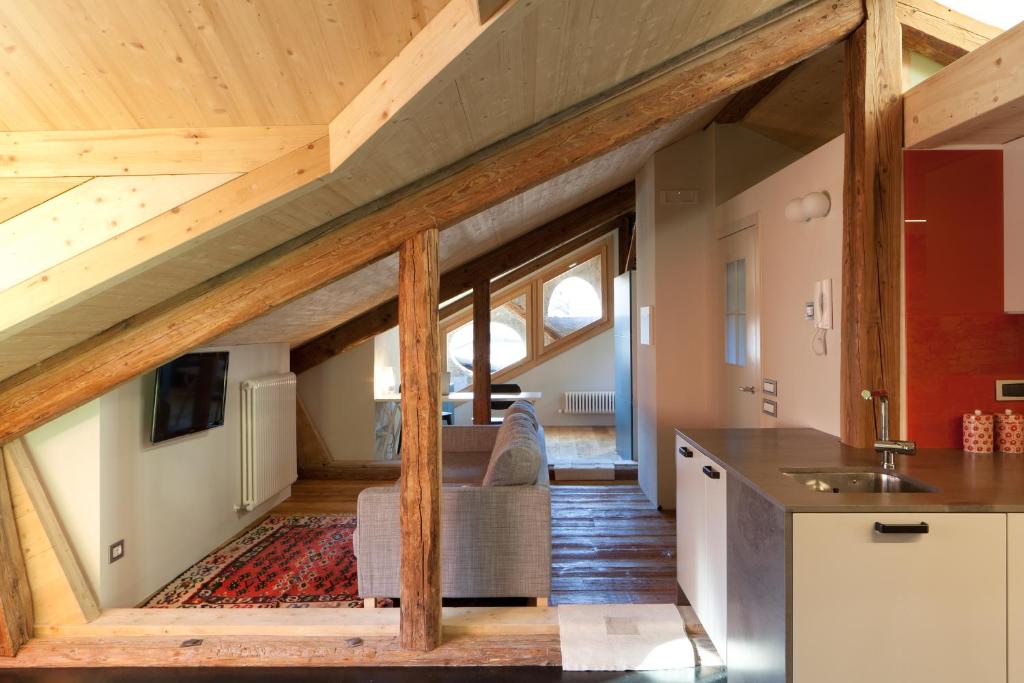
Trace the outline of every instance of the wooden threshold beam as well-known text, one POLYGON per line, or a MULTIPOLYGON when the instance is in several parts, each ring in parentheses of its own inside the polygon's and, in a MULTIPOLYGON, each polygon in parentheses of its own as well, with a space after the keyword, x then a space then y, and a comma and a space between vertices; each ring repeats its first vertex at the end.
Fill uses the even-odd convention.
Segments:
MULTIPOLYGON (((541 255, 545 252, 633 209, 635 202, 634 186, 630 183, 614 190, 527 233, 467 263, 452 269, 441 276, 440 301, 447 301, 471 289, 479 278, 491 279, 541 255)), ((397 297, 383 303, 372 309, 293 349, 291 353, 291 368, 293 372, 301 373, 397 325, 397 297)))
POLYGON ((900 29, 891 0, 866 0, 867 19, 848 40, 845 61, 845 139, 841 385, 841 440, 846 444, 866 449, 877 438, 872 403, 860 398, 863 389, 888 391, 893 438, 898 438, 901 404, 900 389, 902 202, 902 54, 900 29))
POLYGON ((58 131, 0 132, 0 178, 33 177, 152 175, 248 172, 296 149, 326 136, 328 132, 326 125, 297 125, 293 126, 267 126, 58 131))
POLYGON ((0 450, 0 657, 13 657, 32 636, 34 623, 32 597, 14 513, 11 490, 8 483, 2 450, 0 450))
POLYGON ((319 288, 399 249, 404 240, 426 229, 448 227, 584 163, 639 138, 704 105, 722 99, 841 40, 860 24, 864 15, 860 0, 797 0, 757 18, 617 87, 491 146, 438 173, 325 224, 312 232, 196 287, 0 383, 0 442, 22 434, 142 373, 302 295, 319 288))
POLYGON ((433 228, 410 236, 401 246, 399 253, 399 328, 403 426, 400 490, 401 567, 400 575, 401 645, 408 650, 431 651, 441 644, 441 414, 439 302, 439 231, 433 228))
POLYGON ((1024 24, 1019 24, 938 72, 904 94, 904 123, 907 148, 924 149, 956 144, 961 145, 1004 144, 1024 135, 1024 24))
POLYGON ((933 60, 945 66, 985 44, 1002 33, 1001 29, 983 23, 932 0, 897 0, 896 8, 897 16, 902 28, 903 47, 933 60))

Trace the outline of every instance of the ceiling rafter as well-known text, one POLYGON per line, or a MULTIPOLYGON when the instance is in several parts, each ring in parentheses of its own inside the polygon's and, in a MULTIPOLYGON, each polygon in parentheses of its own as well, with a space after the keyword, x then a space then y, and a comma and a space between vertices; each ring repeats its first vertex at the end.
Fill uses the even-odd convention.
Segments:
POLYGON ((1002 31, 944 6, 933 0, 897 0, 896 13, 902 28, 902 43, 904 48, 923 55, 943 65, 947 65, 998 36, 1002 31))

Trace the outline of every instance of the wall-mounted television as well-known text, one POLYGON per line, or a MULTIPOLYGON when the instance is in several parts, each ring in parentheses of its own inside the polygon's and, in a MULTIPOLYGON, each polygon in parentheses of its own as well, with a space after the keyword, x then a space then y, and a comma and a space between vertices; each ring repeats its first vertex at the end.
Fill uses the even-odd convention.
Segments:
POLYGON ((203 352, 186 354, 162 366, 156 371, 151 439, 155 443, 224 425, 225 405, 227 389, 228 352, 203 352))

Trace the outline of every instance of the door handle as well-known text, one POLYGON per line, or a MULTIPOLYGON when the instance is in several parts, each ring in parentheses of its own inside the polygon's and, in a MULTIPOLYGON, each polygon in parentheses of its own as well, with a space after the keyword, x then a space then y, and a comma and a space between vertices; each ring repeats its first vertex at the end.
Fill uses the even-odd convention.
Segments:
POLYGON ((720 479, 721 473, 708 464, 702 467, 702 472, 707 476, 712 479, 720 479))
POLYGON ((929 533, 929 527, 928 523, 924 522, 913 524, 888 524, 881 522, 875 522, 874 527, 876 533, 889 534, 925 534, 929 533))
POLYGON ((738 391, 754 394, 756 390, 755 386, 752 385, 748 386, 740 386, 738 391))
POLYGON ((678 450, 679 454, 686 458, 692 458, 693 454, 691 450, 686 447, 680 446, 678 450))

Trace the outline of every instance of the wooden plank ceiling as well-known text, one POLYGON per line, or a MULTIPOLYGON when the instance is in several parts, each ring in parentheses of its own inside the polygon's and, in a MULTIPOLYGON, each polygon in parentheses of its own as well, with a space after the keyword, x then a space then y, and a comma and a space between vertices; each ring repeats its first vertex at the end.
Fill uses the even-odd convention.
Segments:
MULTIPOLYGON (((732 0, 692 3, 663 0, 624 3, 601 0, 513 0, 494 17, 494 34, 471 44, 427 86, 408 97, 403 107, 331 172, 320 141, 295 150, 292 165, 277 173, 271 162, 88 249, 0 293, 4 322, 0 327, 0 378, 7 377, 324 223, 456 163, 483 148, 596 96, 751 20, 788 4, 785 0, 732 0), (156 255, 134 261, 135 253, 173 234, 182 238, 160 245, 156 255), (256 192, 248 176, 264 171, 259 187, 284 188, 276 194, 256 192), (96 281, 80 292, 74 287, 91 277, 96 281)), ((13 96, 0 105, 0 126, 12 130, 75 130, 181 126, 305 126, 329 122, 442 8, 439 2, 401 0, 349 3, 320 2, 288 3, 283 17, 276 2, 190 2, 183 0, 100 1, 89 5, 38 0, 8 5, 0 12, 0 47, 13 58, 2 79, 13 96), (49 86, 25 92, 30 82, 49 86), (66 45, 54 36, 75 35, 66 45), (209 82, 197 83, 198 73, 207 74, 209 82)), ((442 246, 446 264, 461 263, 573 206, 555 201, 558 192, 579 192, 577 205, 621 183, 633 158, 619 157, 564 179, 548 205, 534 207, 524 200, 465 223, 442 246)), ((303 320, 282 334, 292 343, 331 325, 303 320)), ((394 266, 382 261, 363 280, 385 279, 392 288, 394 266)), ((367 308, 390 294, 383 290, 351 306, 367 308)))

